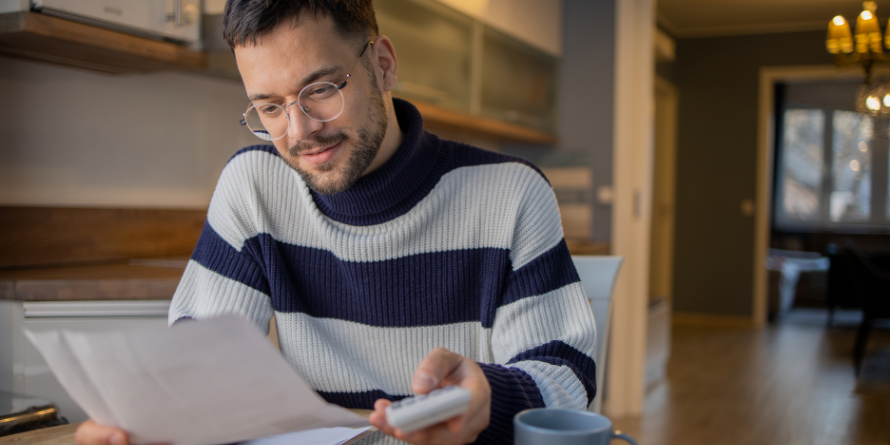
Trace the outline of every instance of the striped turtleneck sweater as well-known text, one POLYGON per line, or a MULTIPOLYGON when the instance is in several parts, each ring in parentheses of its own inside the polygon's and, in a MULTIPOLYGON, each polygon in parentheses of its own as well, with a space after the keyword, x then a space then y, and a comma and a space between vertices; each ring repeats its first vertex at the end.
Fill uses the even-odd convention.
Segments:
MULTIPOLYGON (((267 332, 270 318, 275 315, 281 352, 294 368, 326 401, 350 408, 371 409, 378 398, 396 400, 412 395, 411 384, 416 365, 433 349, 440 346, 479 362, 492 388, 491 422, 476 443, 512 443, 512 416, 521 410, 541 406, 585 409, 595 395, 595 323, 564 239, 554 194, 543 174, 527 161, 440 139, 424 130, 420 114, 409 102, 393 99, 397 117, 404 135, 402 145, 382 167, 364 176, 346 191, 326 196, 313 192, 271 146, 251 146, 237 152, 224 168, 212 198, 203 232, 174 296, 169 313, 170 324, 182 318, 203 319, 236 312, 267 332)), ((371 434, 369 441, 398 442, 394 439, 371 434)))

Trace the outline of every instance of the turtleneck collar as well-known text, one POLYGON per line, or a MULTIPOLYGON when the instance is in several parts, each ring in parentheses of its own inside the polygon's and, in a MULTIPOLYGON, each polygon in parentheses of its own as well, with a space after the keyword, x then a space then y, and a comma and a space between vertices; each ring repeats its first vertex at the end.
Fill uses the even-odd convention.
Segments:
POLYGON ((392 99, 399 126, 404 135, 401 145, 386 163, 373 172, 362 177, 348 190, 331 195, 322 195, 310 190, 312 196, 318 209, 327 216, 337 221, 352 225, 370 225, 382 223, 405 213, 429 192, 444 172, 438 172, 436 166, 442 155, 438 137, 424 131, 422 117, 416 108, 405 100, 392 99))

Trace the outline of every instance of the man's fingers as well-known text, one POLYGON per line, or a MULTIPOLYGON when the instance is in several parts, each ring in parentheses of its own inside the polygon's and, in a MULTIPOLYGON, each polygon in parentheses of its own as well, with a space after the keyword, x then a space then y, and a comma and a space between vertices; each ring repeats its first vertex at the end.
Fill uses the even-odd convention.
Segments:
POLYGON ((394 428, 387 423, 385 417, 385 408, 390 405, 389 401, 378 400, 375 404, 375 412, 371 418, 371 423, 387 434, 407 442, 417 444, 446 444, 467 443, 475 441, 479 434, 488 426, 490 418, 491 390, 484 372, 476 362, 443 348, 435 348, 423 359, 416 369, 412 383, 412 390, 418 394, 425 394, 445 384, 459 385, 471 392, 472 398, 466 412, 443 422, 409 433, 394 428))
POLYGON ((445 423, 447 427, 452 433, 457 434, 461 433, 465 429, 467 422, 467 417, 465 414, 461 414, 461 415, 448 419, 445 423))
POLYGON ((388 423, 386 419, 385 409, 391 405, 391 401, 384 399, 378 399, 374 405, 374 410, 369 417, 369 422, 385 434, 392 435, 394 434, 394 430, 388 423))
POLYGON ((374 410, 369 416, 369 422, 377 428, 382 430, 385 425, 386 427, 386 420, 385 409, 392 403, 388 400, 384 399, 378 399, 374 405, 374 410))
POLYGON ((424 394, 436 389, 447 376, 459 366, 462 360, 461 356, 441 347, 432 350, 421 362, 416 369, 412 383, 412 388, 415 393, 420 394, 424 394))
POLYGON ((125 432, 119 429, 97 424, 90 419, 79 426, 75 434, 75 440, 78 445, 129 445, 129 441, 125 432))

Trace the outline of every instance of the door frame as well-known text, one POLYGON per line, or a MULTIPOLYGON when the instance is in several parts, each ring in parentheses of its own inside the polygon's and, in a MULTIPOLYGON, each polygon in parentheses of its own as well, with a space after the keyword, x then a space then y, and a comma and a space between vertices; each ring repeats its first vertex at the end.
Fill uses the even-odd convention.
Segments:
MULTIPOLYGON (((756 194, 754 272, 752 323, 758 327, 763 326, 767 320, 768 288, 769 284, 766 264, 770 242, 770 225, 773 203, 773 162, 775 154, 775 100, 774 93, 776 84, 781 82, 796 81, 842 80, 861 79, 863 75, 860 67, 851 67, 839 68, 833 65, 810 65, 806 66, 781 66, 761 67, 759 74, 758 141, 757 152, 756 194)), ((890 68, 874 69, 874 75, 888 75, 890 68)))
POLYGON ((655 25, 655 0, 616 0, 615 33, 615 75, 613 161, 613 177, 612 254, 624 257, 624 262, 615 284, 606 387, 605 412, 612 418, 641 416, 644 406, 649 273, 654 127, 654 94, 655 58, 653 40, 655 25))
MULTIPOLYGON (((673 301, 673 261, 676 207, 676 176, 679 91, 675 84, 663 77, 655 75, 654 131, 653 180, 653 203, 658 204, 656 197, 662 192, 669 197, 668 201, 671 208, 671 218, 665 223, 667 235, 663 241, 665 245, 657 247, 650 245, 650 253, 654 247, 659 254, 650 259, 650 267, 657 270, 650 270, 650 277, 662 280, 667 291, 667 301, 673 301), (664 175, 659 184, 659 171, 664 175), (661 270, 655 266, 660 264, 661 270)), ((661 209, 653 208, 652 228, 655 229, 661 209)))

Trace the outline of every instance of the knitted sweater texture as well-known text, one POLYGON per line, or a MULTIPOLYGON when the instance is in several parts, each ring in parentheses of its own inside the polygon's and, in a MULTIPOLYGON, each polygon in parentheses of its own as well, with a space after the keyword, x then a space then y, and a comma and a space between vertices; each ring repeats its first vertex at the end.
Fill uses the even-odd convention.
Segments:
MULTIPOLYGON (((554 194, 542 172, 523 160, 448 141, 424 131, 421 116, 410 103, 393 100, 404 140, 392 158, 377 170, 359 179, 349 190, 328 196, 313 193, 271 146, 250 146, 236 153, 223 170, 212 199, 201 237, 173 298, 168 322, 184 318, 205 319, 227 313, 239 313, 265 331, 274 312, 282 355, 325 400, 345 407, 370 409, 377 398, 396 400, 410 395, 414 369, 430 350, 441 346, 479 362, 492 388, 491 421, 476 443, 512 443, 512 416, 520 410, 541 406, 585 409, 596 394, 594 354, 596 331, 594 321, 563 236, 554 194)), ((397 442, 380 434, 368 436, 368 441, 397 442)))

